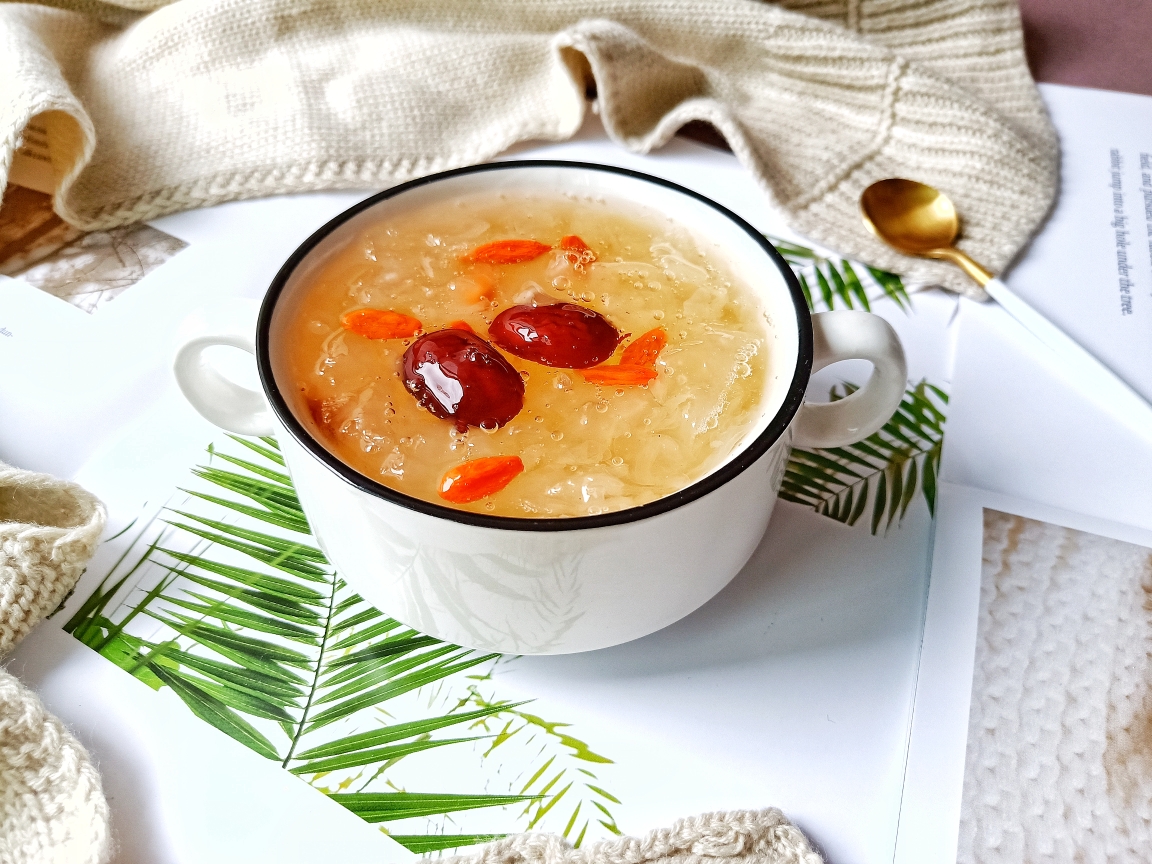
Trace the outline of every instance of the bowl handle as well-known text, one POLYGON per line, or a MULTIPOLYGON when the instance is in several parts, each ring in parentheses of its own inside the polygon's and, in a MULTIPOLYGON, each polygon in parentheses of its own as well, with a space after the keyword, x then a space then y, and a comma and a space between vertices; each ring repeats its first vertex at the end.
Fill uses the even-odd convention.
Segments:
POLYGON ((256 348, 250 338, 234 335, 196 337, 183 345, 176 354, 173 369, 178 384, 185 398, 205 419, 224 430, 240 435, 263 436, 275 434, 270 411, 262 393, 244 387, 231 381, 205 361, 204 352, 213 346, 227 346, 240 349, 254 356, 256 348))
POLYGON ((826 403, 805 402, 800 409, 794 430, 793 445, 806 448, 827 448, 845 446, 862 440, 880 429, 892 416, 900 404, 906 388, 907 368, 903 347, 891 325, 880 316, 861 311, 838 310, 817 313, 812 316, 814 339, 813 373, 833 363, 850 359, 862 359, 872 362, 874 369, 865 386, 844 399, 826 403))

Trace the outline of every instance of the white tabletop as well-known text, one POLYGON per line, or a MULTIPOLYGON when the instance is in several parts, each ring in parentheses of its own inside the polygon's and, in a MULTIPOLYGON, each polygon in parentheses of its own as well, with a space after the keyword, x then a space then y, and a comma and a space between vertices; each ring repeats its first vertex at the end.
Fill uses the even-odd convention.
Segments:
MULTIPOLYGON (((873 536, 866 517, 851 527, 782 501, 756 554, 728 588, 698 612, 659 633, 627 645, 582 655, 517 659, 500 665, 490 683, 501 699, 532 700, 530 710, 612 761, 595 763, 596 782, 620 801, 611 811, 618 829, 634 835, 704 811, 778 806, 836 862, 890 862, 895 851, 927 588, 932 522, 922 495, 915 496, 904 518, 873 536)), ((226 318, 243 321, 286 256, 317 226, 373 190, 233 203, 156 220, 157 228, 189 243, 188 248, 91 316, 17 281, 0 281, 0 363, 20 373, 0 379, 0 459, 77 479, 108 503, 110 536, 187 485, 208 444, 225 440, 183 402, 167 370, 179 341, 226 318)), ((296 777, 197 719, 168 688, 153 690, 61 630, 61 626, 108 572, 132 532, 103 546, 65 610, 40 626, 9 664, 76 732, 100 765, 123 862, 313 860, 323 854, 351 862, 407 859, 412 854, 296 777)), ((770 234, 795 240, 731 155, 677 139, 656 155, 629 155, 590 126, 577 141, 513 153, 619 164, 667 177, 715 198, 770 234)), ((461 749, 439 748, 391 768, 396 785, 417 792, 508 791, 536 755, 528 747, 484 759, 485 742, 461 749)), ((910 312, 880 296, 872 309, 894 324, 909 354, 909 378, 949 389, 957 300, 940 291, 914 293, 910 312)), ((448 833, 525 830, 518 808, 457 816, 448 833)), ((836 367, 821 375, 809 392, 823 392, 839 378, 860 381, 866 369, 836 367)), ((535 829, 562 831, 553 814, 535 829)), ((610 836, 594 822, 587 838, 610 836)))

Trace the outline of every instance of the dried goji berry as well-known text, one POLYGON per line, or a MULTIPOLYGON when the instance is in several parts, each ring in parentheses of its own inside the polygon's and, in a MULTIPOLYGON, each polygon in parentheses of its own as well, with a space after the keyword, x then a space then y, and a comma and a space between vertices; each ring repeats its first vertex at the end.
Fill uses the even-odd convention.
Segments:
POLYGON ((534 259, 550 251, 552 247, 534 240, 518 239, 507 239, 488 243, 477 247, 462 258, 473 263, 504 264, 520 263, 534 259))
POLYGON ((560 248, 566 251, 570 251, 575 252, 583 256, 590 256, 590 261, 596 261, 596 255, 583 239, 577 235, 567 235, 561 239, 560 248))
POLYGON ((582 238, 577 235, 565 235, 560 242, 560 248, 567 251, 586 252, 591 252, 590 248, 582 238))
POLYGON ((620 365, 654 366, 659 354, 667 344, 667 334, 663 328, 657 327, 643 334, 626 347, 621 356, 620 365))
POLYGON ((462 330, 476 335, 476 332, 472 326, 465 321, 461 320, 455 320, 446 325, 448 329, 462 330))
POLYGON ((597 261, 597 256, 581 237, 575 235, 567 235, 560 241, 560 247, 569 263, 578 271, 583 272, 588 265, 597 261))
POLYGON ((623 365, 613 366, 600 366, 595 368, 580 370, 581 374, 587 382, 609 386, 630 386, 646 384, 657 377, 656 371, 649 366, 623 365))
POLYGON ((350 311, 340 318, 344 329, 370 339, 380 340, 411 337, 423 328, 419 319, 400 313, 386 310, 363 308, 350 311))
POLYGON ((452 503, 469 503, 479 500, 503 489, 519 474, 524 471, 523 461, 517 456, 498 456, 480 458, 463 463, 448 470, 441 479, 438 489, 439 496, 452 503))

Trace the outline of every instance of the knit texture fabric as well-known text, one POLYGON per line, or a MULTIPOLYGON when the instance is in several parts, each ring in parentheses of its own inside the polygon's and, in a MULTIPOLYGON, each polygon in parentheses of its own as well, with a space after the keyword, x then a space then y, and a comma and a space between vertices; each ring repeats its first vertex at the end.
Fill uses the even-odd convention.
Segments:
POLYGON ((0 3, 0 189, 23 135, 45 139, 56 181, 56 211, 81 229, 101 229, 233 199, 329 188, 369 188, 488 159, 521 140, 562 140, 576 133, 586 114, 586 88, 594 81, 600 115, 611 138, 638 153, 659 147, 691 119, 711 122, 795 230, 839 252, 923 281, 982 296, 966 277, 946 264, 902 257, 866 233, 857 208, 861 190, 877 179, 899 175, 932 184, 951 196, 964 220, 960 247, 995 271, 1003 269, 1032 235, 1052 204, 1057 180, 1058 144, 1025 63, 1018 10, 1012 0, 554 0, 180 0, 169 5, 139 0, 107 4, 53 0, 82 11, 0 3))
POLYGON ((34 624, 57 607, 76 583, 96 548, 105 520, 104 506, 82 487, 45 475, 17 469, 0 462, 0 658, 6 655, 34 624))
MULTIPOLYGON (((100 864, 111 856, 107 807, 98 775, 82 745, 45 709, 36 696, 0 668, 0 864, 100 864)), ((0 658, 10 651, 37 621, 54 610, 71 590, 94 552, 105 522, 104 508, 96 498, 77 485, 0 464, 0 658)))
POLYGON ((47 712, 35 694, 21 685, 17 679, 0 669, 0 861, 4 864, 101 864, 109 859, 111 852, 108 828, 108 810, 98 774, 84 749, 57 718, 47 712))
POLYGON ((958 852, 962 864, 1141 862, 1152 858, 1152 549, 1017 516, 986 510, 980 612, 958 852))
POLYGON ((802 832, 788 821, 777 808, 763 810, 711 813, 675 822, 671 828, 652 831, 643 838, 623 837, 597 842, 576 850, 560 836, 545 834, 519 834, 488 844, 475 853, 444 859, 442 864, 732 864, 739 861, 760 864, 822 864, 823 860, 811 847, 802 832))

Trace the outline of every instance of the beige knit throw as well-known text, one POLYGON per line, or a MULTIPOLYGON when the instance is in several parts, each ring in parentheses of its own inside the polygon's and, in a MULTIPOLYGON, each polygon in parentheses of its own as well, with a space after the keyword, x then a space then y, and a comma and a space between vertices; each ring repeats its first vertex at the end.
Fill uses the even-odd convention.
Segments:
POLYGON ((165 6, 163 0, 52 0, 83 12, 0 3, 0 190, 25 130, 29 144, 47 141, 60 216, 83 229, 105 228, 233 199, 329 188, 368 188, 490 158, 519 141, 564 139, 576 133, 586 114, 586 88, 594 79, 600 115, 611 138, 636 152, 658 148, 688 120, 707 120, 723 133, 735 153, 797 231, 840 252, 927 282, 979 295, 967 278, 945 264, 910 259, 892 252, 864 231, 858 212, 859 193, 873 180, 900 175, 933 184, 952 196, 965 223, 960 246, 994 270, 1004 268, 1037 228, 1053 200, 1057 177, 1057 142, 1025 63, 1019 15, 1013 0, 518 0, 182 0, 165 6))
MULTIPOLYGON (((111 855, 107 806, 97 773, 83 747, 20 681, 0 669, 0 864, 101 864, 111 855)), ((58 606, 75 583, 94 552, 105 521, 104 507, 80 486, 0 464, 0 658, 7 654, 35 623, 58 606)))
MULTIPOLYGON (((112 854, 107 809, 98 774, 83 747, 20 681, 0 668, 0 864, 104 864, 112 854)), ((106 518, 100 501, 80 487, 45 475, 15 469, 0 462, 0 659, 11 650, 38 620, 59 606, 94 552, 106 518)), ((623 837, 595 843, 578 850, 556 835, 538 833, 516 834, 444 863, 449 864, 759 864, 823 864, 804 835, 774 807, 766 810, 713 813, 677 821, 671 828, 652 831, 643 838, 623 837)))
POLYGON ((823 864, 823 860, 811 847, 802 832, 790 823, 777 808, 763 810, 705 814, 694 818, 677 820, 671 828, 652 831, 643 838, 623 837, 597 842, 576 850, 560 836, 539 833, 515 835, 489 844, 472 854, 445 859, 440 864, 737 864, 823 864))

